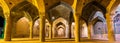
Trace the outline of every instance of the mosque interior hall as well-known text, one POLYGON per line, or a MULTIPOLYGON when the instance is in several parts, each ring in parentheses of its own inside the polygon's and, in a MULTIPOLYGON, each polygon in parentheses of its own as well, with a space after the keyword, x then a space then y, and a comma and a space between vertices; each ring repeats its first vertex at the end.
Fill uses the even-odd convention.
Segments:
POLYGON ((0 0, 0 43, 110 43, 119 43, 120 41, 120 0, 0 0))

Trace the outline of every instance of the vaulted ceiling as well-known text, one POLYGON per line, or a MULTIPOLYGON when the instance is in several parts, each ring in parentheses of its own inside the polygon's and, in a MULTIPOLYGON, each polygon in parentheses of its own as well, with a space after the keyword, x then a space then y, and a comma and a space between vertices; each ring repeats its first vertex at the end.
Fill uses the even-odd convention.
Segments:
POLYGON ((47 10, 55 6, 56 4, 57 6, 57 3, 61 1, 66 3, 72 6, 72 5, 74 1, 75 0, 44 0, 45 4, 45 6, 46 10, 47 10))
POLYGON ((86 22, 90 22, 88 21, 92 19, 90 18, 94 18, 93 17, 97 11, 101 11, 105 17, 106 9, 106 8, 97 2, 95 1, 93 1, 87 4, 87 5, 83 7, 82 12, 81 18, 82 17, 86 22))
MULTIPOLYGON (((94 15, 93 13, 92 15, 93 12, 99 10, 103 12, 104 14, 108 11, 106 11, 106 7, 107 7, 111 0, 77 0, 77 4, 76 8, 77 8, 76 11, 79 12, 81 12, 78 10, 81 10, 77 7, 84 7, 82 9, 82 14, 79 14, 83 16, 81 16, 84 20, 88 21, 87 20, 94 15), (97 2, 95 3, 89 4, 92 2, 97 2), (99 4, 96 4, 97 3, 99 4), (82 5, 84 6, 81 6, 82 5)), ((47 18, 52 19, 52 16, 54 19, 53 15, 54 17, 55 15, 55 19, 59 17, 62 17, 66 19, 66 20, 70 20, 66 18, 70 18, 69 17, 71 10, 69 10, 69 8, 64 7, 66 6, 60 5, 59 6, 59 2, 63 2, 70 6, 72 6, 75 0, 44 0, 45 8, 46 12, 46 16, 50 16, 47 18), (47 13, 50 12, 51 12, 51 14, 47 13)), ((14 7, 12 6, 14 6, 23 1, 24 1, 26 0, 5 0, 5 1, 9 7, 10 9, 14 7)), ((114 6, 117 6, 120 2, 120 0, 116 0, 116 1, 113 6, 112 8, 114 8, 114 6)), ((32 2, 32 0, 27 0, 27 1, 32 2)), ((40 1, 42 0, 38 0, 36 1, 40 1)), ((20 4, 24 4, 26 3, 22 3, 20 4)), ((39 2, 38 4, 40 4, 39 2)))
POLYGON ((31 19, 35 21, 37 17, 39 17, 38 9, 31 3, 27 2, 28 1, 24 1, 15 6, 11 9, 11 14, 9 15, 13 18, 20 19, 20 18, 25 16, 25 12, 24 14, 25 11, 27 16, 27 13, 30 18, 31 16, 31 19))
MULTIPOLYGON (((22 4, 25 4, 20 2, 26 1, 24 0, 4 0, 7 4, 10 9, 16 5, 20 3, 22 4)), ((29 0, 29 2, 32 2, 32 0, 29 0)))
POLYGON ((63 2, 61 2, 56 6, 55 6, 49 10, 48 11, 48 15, 51 20, 52 21, 53 21, 58 18, 61 17, 62 17, 68 21, 70 20, 70 15, 72 15, 72 10, 71 6, 70 6, 63 2))

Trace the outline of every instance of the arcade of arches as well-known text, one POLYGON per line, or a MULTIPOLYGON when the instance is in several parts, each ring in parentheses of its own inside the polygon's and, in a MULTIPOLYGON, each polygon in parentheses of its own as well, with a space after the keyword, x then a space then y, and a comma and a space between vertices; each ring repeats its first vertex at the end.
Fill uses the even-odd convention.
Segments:
POLYGON ((91 40, 93 40, 118 41, 120 40, 120 20, 120 0, 0 0, 0 39, 4 39, 5 41, 9 41, 23 39, 28 39, 30 40, 35 39, 40 41, 41 42, 57 40, 63 40, 79 42, 85 39, 93 41, 91 40))

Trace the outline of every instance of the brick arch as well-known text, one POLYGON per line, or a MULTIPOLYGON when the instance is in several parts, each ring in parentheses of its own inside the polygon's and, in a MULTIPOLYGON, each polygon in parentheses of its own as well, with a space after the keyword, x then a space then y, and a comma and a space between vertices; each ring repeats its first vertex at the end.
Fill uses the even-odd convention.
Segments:
POLYGON ((17 19, 18 19, 25 16, 25 15, 29 17, 28 18, 31 20, 34 20, 38 17, 40 16, 38 16, 39 14, 37 7, 35 6, 31 3, 27 1, 23 1, 19 3, 12 7, 10 17, 13 18, 13 17, 17 19), (19 14, 19 13, 20 12, 24 12, 28 14, 21 14, 23 15, 19 14), (17 13, 18 13, 18 14, 14 14, 17 13), (17 18, 17 16, 18 16, 18 17, 17 18))
POLYGON ((106 12, 106 8, 102 6, 102 5, 95 1, 93 1, 89 3, 84 6, 82 10, 82 14, 81 17, 85 19, 85 21, 89 22, 88 21, 88 19, 92 17, 93 17, 94 13, 94 12, 98 11, 102 11, 105 18, 105 15, 104 15, 106 12))
POLYGON ((95 18, 100 17, 98 18, 104 22, 106 22, 106 21, 102 12, 100 11, 96 11, 94 17, 93 15, 91 19, 88 20, 91 21, 95 19, 95 18))
POLYGON ((119 31, 120 25, 120 11, 118 10, 113 17, 113 24, 114 28, 115 40, 120 40, 119 35, 120 37, 120 31, 119 33, 120 29, 119 31))
POLYGON ((11 40, 10 36, 12 35, 8 33, 12 32, 10 31, 10 27, 11 25, 9 20, 8 19, 10 14, 10 10, 8 6, 7 5, 4 0, 0 0, 1 7, 3 8, 3 13, 5 17, 6 23, 4 31, 5 30, 4 36, 4 40, 11 40))
MULTIPOLYGON (((55 34, 56 25, 61 22, 61 23, 66 26, 64 26, 65 32, 65 37, 61 37, 64 38, 68 38, 68 32, 69 28, 68 23, 64 18, 60 18, 56 19, 53 23, 52 27, 53 35, 55 34)), ((54 36, 53 38, 55 38, 54 36)), ((59 26, 59 25, 58 24, 58 26, 59 26)))
POLYGON ((92 38, 94 39, 107 40, 108 40, 107 35, 108 37, 107 33, 108 29, 107 31, 106 22, 105 20, 104 22, 104 19, 102 17, 98 16, 90 22, 92 22, 92 38))
POLYGON ((72 17, 73 15, 73 10, 71 6, 66 3, 61 1, 62 2, 59 2, 51 7, 47 10, 46 10, 48 14, 45 15, 49 18, 50 18, 51 21, 53 21, 58 18, 61 17, 65 18, 67 21, 71 20, 69 19, 74 17, 72 17), (54 15, 54 18, 56 19, 52 20, 51 20, 54 15), (56 16, 56 14, 57 14, 57 15, 56 16))

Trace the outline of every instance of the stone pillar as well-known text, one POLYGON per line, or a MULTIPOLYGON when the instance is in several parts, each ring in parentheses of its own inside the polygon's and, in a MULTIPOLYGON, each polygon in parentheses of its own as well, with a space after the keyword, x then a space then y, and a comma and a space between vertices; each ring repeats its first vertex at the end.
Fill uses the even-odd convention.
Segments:
POLYGON ((33 26, 33 21, 30 21, 30 39, 34 38, 33 37, 33 28, 34 24, 33 26))
POLYGON ((112 21, 110 16, 110 12, 109 12, 107 13, 106 14, 106 19, 108 31, 108 37, 109 41, 114 41, 115 39, 114 38, 114 34, 112 21))
POLYGON ((88 29, 88 39, 91 39, 91 23, 88 23, 88 27, 87 25, 88 29))
POLYGON ((52 39, 52 28, 53 24, 51 23, 50 22, 51 26, 50 29, 50 33, 49 36, 50 34, 50 39, 52 39))
POLYGON ((105 15, 106 15, 106 19, 108 31, 108 37, 109 41, 114 41, 115 39, 114 38, 114 34, 112 24, 113 26, 112 21, 110 16, 111 10, 111 9, 113 5, 116 1, 117 0, 111 0, 107 7, 106 6, 107 12, 105 15))
POLYGON ((79 16, 75 16, 75 34, 74 32, 75 36, 75 40, 76 42, 80 42, 80 33, 79 26, 80 26, 79 23, 80 25, 79 20, 79 16))
POLYGON ((69 38, 71 38, 71 26, 72 22, 73 21, 69 20, 69 25, 68 23, 69 27, 69 38))
POLYGON ((40 36, 39 34, 40 38, 40 42, 44 42, 45 40, 45 16, 42 16, 46 14, 45 13, 41 13, 40 16, 40 34, 39 32, 40 36))
POLYGON ((79 36, 81 41, 82 35, 83 30, 82 32, 83 29, 83 25, 82 27, 83 23, 83 21, 80 17, 79 24, 79 36))
POLYGON ((7 41, 11 41, 11 33, 12 25, 12 21, 9 17, 8 19, 7 17, 6 22, 4 34, 4 40, 7 41))

